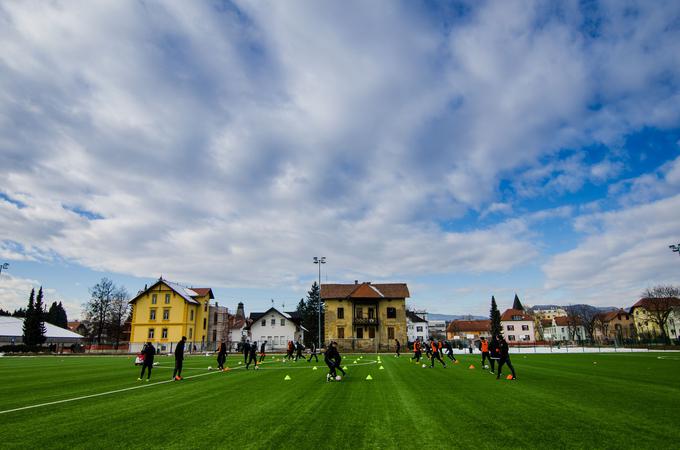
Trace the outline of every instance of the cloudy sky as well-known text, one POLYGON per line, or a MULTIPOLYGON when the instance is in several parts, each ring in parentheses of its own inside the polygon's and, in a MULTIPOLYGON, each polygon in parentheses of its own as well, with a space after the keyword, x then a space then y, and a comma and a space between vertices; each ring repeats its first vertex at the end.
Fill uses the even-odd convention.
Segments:
POLYGON ((48 301, 65 301, 70 317, 77 316, 91 286, 105 275, 134 292, 160 276, 190 285, 213 287, 220 303, 233 307, 241 299, 249 312, 275 303, 292 307, 318 275, 312 256, 327 256, 323 282, 388 281, 409 283, 413 304, 433 312, 487 314, 491 294, 506 308, 516 291, 526 304, 587 302, 592 304, 630 306, 644 288, 659 283, 678 283, 680 258, 667 247, 680 241, 680 8, 678 1, 545 2, 285 1, 98 1, 2 2, 0 11, 0 261, 11 265, 0 277, 0 308, 24 306, 32 284, 48 288, 48 301))

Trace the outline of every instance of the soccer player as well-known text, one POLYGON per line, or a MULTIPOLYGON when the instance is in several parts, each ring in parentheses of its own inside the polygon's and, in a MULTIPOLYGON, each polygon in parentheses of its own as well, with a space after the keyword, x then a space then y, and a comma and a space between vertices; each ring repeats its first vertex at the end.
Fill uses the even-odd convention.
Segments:
POLYGON ((267 341, 266 340, 261 344, 260 351, 260 357, 259 362, 261 363, 265 359, 266 353, 265 353, 267 341))
POLYGON ((175 360, 175 365, 173 373, 173 380, 178 381, 182 380, 181 374, 184 356, 184 352, 186 340, 186 336, 182 336, 181 341, 177 345, 174 352, 175 360))
POLYGON ((453 354, 453 349, 450 341, 444 341, 444 345, 447 350, 447 354, 450 359, 455 362, 456 360, 455 356, 453 354))
POLYGON ((243 343, 242 344, 242 350, 244 358, 244 364, 247 363, 249 353, 250 349, 250 342, 251 341, 247 340, 243 343))
POLYGON ((337 345, 335 342, 331 342, 326 351, 324 358, 325 362, 329 368, 329 372, 327 375, 327 381, 334 381, 337 375, 335 370, 340 370, 344 377, 345 373, 340 366, 341 361, 341 357, 337 349, 337 345))
POLYGON ((310 355, 308 361, 310 363, 313 356, 316 360, 317 363, 318 361, 317 351, 316 344, 313 342, 312 342, 310 351, 310 355))
POLYGON ((294 345, 293 341, 288 341, 287 348, 287 355, 286 359, 288 360, 293 359, 294 345))
POLYGON ((481 366, 482 364, 482 369, 486 368, 485 363, 486 360, 488 360, 490 364, 494 364, 491 361, 489 350, 489 344, 485 337, 481 337, 480 340, 480 348, 482 355, 482 359, 481 366))
POLYGON ((247 363, 246 364, 246 370, 248 369, 250 364, 253 363, 256 368, 257 364, 257 342, 255 341, 250 345, 249 350, 249 358, 247 363))
POLYGON ((507 364, 510 369, 512 373, 512 379, 516 381, 516 376, 514 368, 510 360, 509 353, 509 348, 508 344, 501 334, 499 337, 499 344, 500 356, 497 375, 497 379, 499 379, 501 375, 503 365, 507 364))
POLYGON ((396 351, 396 357, 400 357, 400 351, 401 345, 398 339, 395 339, 396 351))
POLYGON ((500 356, 500 352, 498 336, 494 335, 489 345, 490 355, 489 359, 490 363, 490 373, 495 373, 495 361, 499 360, 500 356))
POLYGON ((145 370, 147 370, 147 377, 146 381, 149 382, 153 365, 154 356, 156 352, 155 348, 150 341, 146 343, 141 352, 144 356, 144 359, 140 376, 138 379, 140 382, 144 377, 145 370))
POLYGON ((296 363, 298 360, 299 359, 305 359, 303 355, 302 356, 302 352, 304 349, 305 348, 303 344, 298 340, 295 344, 296 353, 295 358, 296 363))
POLYGON ((438 359, 442 364, 444 368, 446 368, 446 364, 445 363, 441 358, 439 352, 438 342, 436 340, 432 339, 431 338, 430 345, 432 354, 431 359, 431 366, 429 367, 433 368, 434 366, 435 359, 438 359))
POLYGON ((420 338, 417 338, 413 345, 413 349, 414 353, 413 357, 410 359, 415 359, 418 364, 422 355, 421 352, 421 343, 419 339, 420 338))
POLYGON ((224 364, 226 360, 227 354, 227 350, 226 345, 223 341, 219 348, 217 358, 218 370, 223 371, 224 371, 224 364))

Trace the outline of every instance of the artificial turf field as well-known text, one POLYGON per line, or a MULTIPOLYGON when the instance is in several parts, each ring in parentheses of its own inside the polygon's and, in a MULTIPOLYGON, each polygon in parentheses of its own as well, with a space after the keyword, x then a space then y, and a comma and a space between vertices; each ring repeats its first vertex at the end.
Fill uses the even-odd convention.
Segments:
POLYGON ((337 448, 678 448, 680 441, 680 353, 603 353, 595 354, 511 355, 519 380, 500 380, 480 368, 478 355, 459 355, 460 364, 425 369, 409 362, 409 356, 381 355, 381 365, 375 355, 343 355, 348 374, 341 382, 326 383, 324 363, 282 362, 269 356, 259 371, 243 369, 240 356, 230 356, 226 364, 233 369, 224 373, 206 370, 216 365, 214 357, 194 356, 185 359, 184 381, 170 382, 173 358, 160 356, 150 383, 136 381, 140 370, 133 365, 133 357, 82 356, 0 357, 0 447, 7 448, 337 448), (112 391, 118 392, 26 409, 10 410, 112 391))

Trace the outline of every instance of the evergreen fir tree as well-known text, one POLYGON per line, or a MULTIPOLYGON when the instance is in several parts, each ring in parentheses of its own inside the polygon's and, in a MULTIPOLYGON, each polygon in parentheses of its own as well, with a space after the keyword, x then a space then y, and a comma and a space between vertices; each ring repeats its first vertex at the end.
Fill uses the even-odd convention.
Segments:
POLYGON ((517 294, 515 294, 513 305, 513 309, 521 310, 524 311, 524 308, 520 301, 520 300, 517 294))
POLYGON ((23 327, 23 343, 29 347, 35 345, 35 329, 34 325, 35 313, 35 307, 34 303, 35 299, 35 292, 32 288, 29 298, 28 306, 25 313, 23 327))
POLYGON ((56 325, 62 328, 68 328, 68 321, 67 314, 63 306, 61 300, 57 306, 57 321, 56 325))
POLYGON ((44 321, 45 311, 44 313, 43 296, 43 290, 40 286, 38 294, 35 301, 35 321, 33 326, 35 327, 35 333, 36 345, 42 345, 46 340, 46 329, 44 321))
POLYGON ((56 301, 51 304, 51 305, 46 316, 45 321, 51 324, 56 325, 57 325, 58 315, 58 307, 56 301))
POLYGON ((493 337, 499 334, 502 334, 501 317, 500 313, 497 307, 496 301, 494 296, 492 296, 491 303, 490 315, 491 333, 493 337))

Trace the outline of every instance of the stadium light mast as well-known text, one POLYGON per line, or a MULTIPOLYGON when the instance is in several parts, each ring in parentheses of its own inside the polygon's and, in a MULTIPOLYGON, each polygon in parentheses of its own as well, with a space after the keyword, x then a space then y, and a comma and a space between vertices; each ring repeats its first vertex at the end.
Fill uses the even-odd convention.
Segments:
POLYGON ((320 290, 321 278, 321 265, 326 263, 326 257, 322 256, 323 257, 313 257, 313 262, 318 265, 318 286, 319 290, 318 297, 318 346, 317 348, 321 349, 321 294, 320 290))
POLYGON ((6 270, 9 268, 9 263, 5 263, 1 265, 0 266, 0 274, 1 274, 3 269, 6 270))
POLYGON ((672 251, 673 252, 677 252, 679 255, 680 257, 680 243, 676 245, 669 245, 669 247, 672 251))

